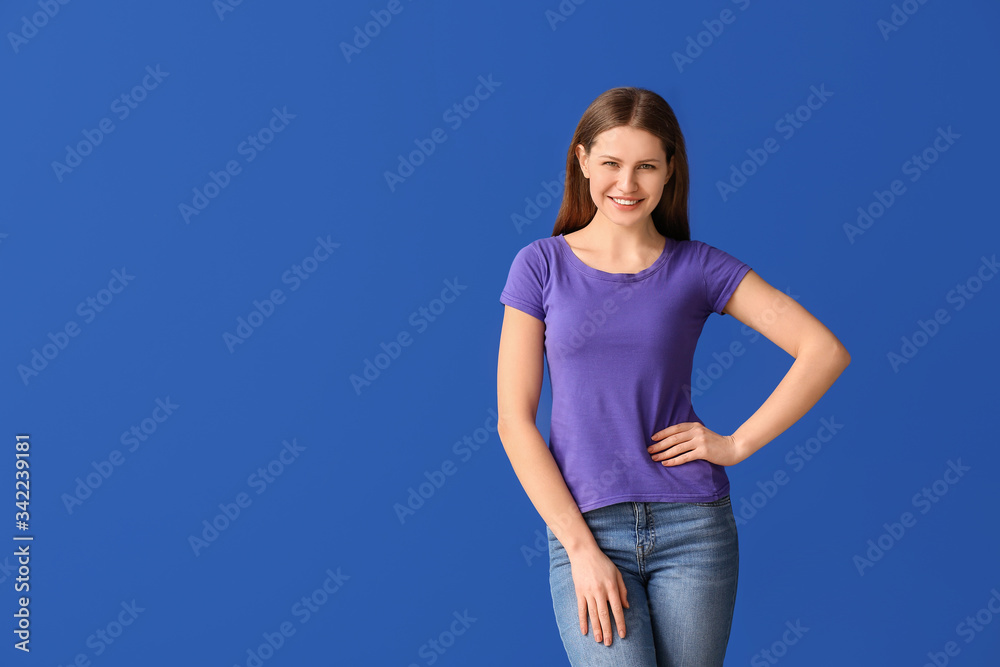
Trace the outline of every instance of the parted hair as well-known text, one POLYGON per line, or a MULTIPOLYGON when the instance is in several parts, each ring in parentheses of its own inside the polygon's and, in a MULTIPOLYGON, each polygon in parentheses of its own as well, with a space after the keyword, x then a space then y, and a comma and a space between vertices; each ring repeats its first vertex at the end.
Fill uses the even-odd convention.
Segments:
POLYGON ((588 155, 597 136, 604 131, 621 126, 628 126, 646 131, 660 139, 668 161, 673 157, 673 174, 664 187, 660 200, 651 215, 656 228, 661 235, 677 240, 690 240, 688 214, 689 173, 684 139, 674 112, 668 103, 657 93, 643 88, 629 87, 617 87, 605 91, 588 106, 578 124, 567 154, 565 186, 561 205, 556 218, 552 236, 573 232, 586 226, 593 218, 597 211, 575 151, 577 145, 582 143, 588 155))

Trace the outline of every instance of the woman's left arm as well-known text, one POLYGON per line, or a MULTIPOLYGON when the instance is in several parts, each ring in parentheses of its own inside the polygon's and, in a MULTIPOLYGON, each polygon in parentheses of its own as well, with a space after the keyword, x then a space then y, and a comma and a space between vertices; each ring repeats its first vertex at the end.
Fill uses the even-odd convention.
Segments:
POLYGON ((811 409, 850 363, 850 354, 833 333, 792 298, 767 283, 754 270, 746 273, 722 312, 730 315, 759 332, 796 359, 784 377, 764 403, 731 435, 726 436, 716 433, 699 422, 685 422, 671 425, 651 435, 653 442, 647 449, 653 460, 667 466, 680 465, 696 459, 704 459, 720 465, 731 466, 744 460, 790 427, 811 409))
POLYGON ((766 282, 752 269, 742 279, 723 311, 760 333, 796 359, 787 373, 764 403, 732 435, 738 459, 742 461, 789 428, 811 409, 850 363, 850 353, 833 333, 794 299, 766 282))

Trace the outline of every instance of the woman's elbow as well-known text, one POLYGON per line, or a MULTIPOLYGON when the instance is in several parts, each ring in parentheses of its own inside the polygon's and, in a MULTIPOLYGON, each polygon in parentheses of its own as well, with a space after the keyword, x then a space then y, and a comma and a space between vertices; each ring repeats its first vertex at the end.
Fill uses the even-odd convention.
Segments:
POLYGON ((503 412, 498 415, 497 428, 498 435, 502 440, 504 435, 509 433, 523 430, 526 425, 534 425, 534 420, 528 416, 518 413, 505 415, 503 412))
POLYGON ((824 356, 830 360, 843 370, 850 364, 851 356, 849 352, 843 344, 835 337, 833 337, 825 351, 824 356))
POLYGON ((844 369, 849 365, 852 356, 838 338, 826 330, 812 337, 800 347, 801 351, 807 353, 816 359, 820 359, 844 369))

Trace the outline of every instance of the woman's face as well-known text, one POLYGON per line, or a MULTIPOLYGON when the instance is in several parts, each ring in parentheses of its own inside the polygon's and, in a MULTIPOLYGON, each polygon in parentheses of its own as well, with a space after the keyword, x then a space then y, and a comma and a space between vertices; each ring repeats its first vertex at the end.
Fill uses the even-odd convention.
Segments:
POLYGON ((660 140, 649 132, 628 126, 618 126, 598 134, 588 156, 582 144, 577 144, 576 153, 585 177, 589 179, 590 193, 598 209, 597 214, 618 225, 634 225, 652 221, 651 214, 660 200, 664 185, 668 182, 673 170, 672 160, 669 164, 660 140))

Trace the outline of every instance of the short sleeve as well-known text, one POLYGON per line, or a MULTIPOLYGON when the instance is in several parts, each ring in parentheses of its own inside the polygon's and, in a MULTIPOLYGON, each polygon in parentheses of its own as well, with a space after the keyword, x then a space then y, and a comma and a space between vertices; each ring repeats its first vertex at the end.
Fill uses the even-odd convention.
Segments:
POLYGON ((751 267, 733 256, 713 246, 699 242, 699 257, 702 266, 706 290, 707 304, 711 311, 724 315, 723 310, 737 287, 751 267))
POLYGON ((521 249, 513 259, 508 275, 506 283, 500 295, 500 301, 544 321, 545 313, 543 305, 543 282, 545 273, 541 254, 533 244, 529 244, 521 249))

